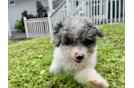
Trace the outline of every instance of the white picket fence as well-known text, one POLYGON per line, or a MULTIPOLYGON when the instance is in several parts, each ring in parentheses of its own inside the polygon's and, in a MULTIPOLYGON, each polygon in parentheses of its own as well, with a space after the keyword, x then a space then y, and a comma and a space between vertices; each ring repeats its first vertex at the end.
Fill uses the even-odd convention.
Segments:
POLYGON ((109 23, 124 22, 125 20, 125 0, 64 0, 61 4, 50 17, 51 17, 52 22, 52 26, 55 26, 57 22, 63 21, 66 17, 70 17, 78 15, 86 16, 90 18, 95 24, 104 24, 109 23))
POLYGON ((26 19, 26 17, 24 17, 24 22, 26 34, 27 38, 37 38, 46 36, 50 35, 49 26, 48 18, 40 18, 30 19, 26 19))
POLYGON ((125 0, 64 0, 57 8, 53 13, 49 12, 48 13, 48 18, 29 19, 24 18, 25 27, 26 31, 27 38, 36 38, 45 36, 52 35, 52 30, 58 22, 62 22, 68 17, 70 17, 78 15, 86 16, 90 18, 95 24, 105 24, 109 23, 124 22, 125 20, 125 0))

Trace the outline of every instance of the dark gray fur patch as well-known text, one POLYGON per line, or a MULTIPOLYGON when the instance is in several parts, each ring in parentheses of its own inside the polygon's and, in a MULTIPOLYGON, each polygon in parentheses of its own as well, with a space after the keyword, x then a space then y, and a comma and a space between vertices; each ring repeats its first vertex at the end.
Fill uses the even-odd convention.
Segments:
POLYGON ((56 27, 54 29, 54 33, 53 31, 54 35, 58 33, 59 33, 61 27, 62 29, 63 25, 62 22, 58 22, 60 23, 57 23, 56 27))
POLYGON ((86 42, 88 42, 87 45, 90 44, 91 41, 91 44, 96 44, 96 36, 103 37, 104 35, 102 31, 96 26, 95 25, 89 18, 85 17, 77 16, 78 17, 74 17, 70 18, 63 23, 62 22, 58 23, 54 29, 52 42, 54 46, 59 47, 60 44, 72 45, 76 46, 77 45, 82 45, 85 43, 82 43, 86 41, 84 40, 90 40, 86 42), (77 25, 81 25, 82 24, 84 25, 80 26, 80 29, 77 29, 77 25), (78 36, 76 39, 76 35, 78 36), (72 41, 73 39, 73 43, 72 41))
POLYGON ((58 22, 60 23, 57 23, 56 27, 54 27, 53 32, 52 44, 56 47, 60 47, 59 46, 61 42, 61 37, 60 33, 62 26, 63 28, 62 22, 58 22))

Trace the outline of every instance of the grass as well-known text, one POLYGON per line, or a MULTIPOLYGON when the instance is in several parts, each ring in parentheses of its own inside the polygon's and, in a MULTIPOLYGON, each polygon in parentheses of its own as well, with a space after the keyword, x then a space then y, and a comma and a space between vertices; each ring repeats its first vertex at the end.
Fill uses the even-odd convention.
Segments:
MULTIPOLYGON (((53 56, 53 51, 54 49, 50 42, 51 37, 47 36, 49 37, 39 38, 40 39, 26 40, 26 41, 8 45, 8 87, 11 88, 49 88, 53 79, 54 75, 49 73, 49 67, 52 61, 53 56), (45 74, 40 74, 41 70, 45 70, 45 74)), ((107 24, 103 25, 99 25, 99 28, 104 31, 105 36, 103 39, 97 37, 98 55, 97 54, 98 59, 96 67, 96 70, 109 82, 110 88, 125 88, 125 23, 121 23, 119 24, 115 24, 111 25, 107 24)), ((53 84, 53 88, 93 88, 87 85, 78 84, 71 76, 69 76, 65 73, 56 76, 53 84)))

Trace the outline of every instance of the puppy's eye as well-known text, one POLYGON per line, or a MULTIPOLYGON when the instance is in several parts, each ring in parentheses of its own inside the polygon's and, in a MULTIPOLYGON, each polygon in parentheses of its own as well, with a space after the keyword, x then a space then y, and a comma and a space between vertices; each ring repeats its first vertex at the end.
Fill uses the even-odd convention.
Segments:
POLYGON ((65 44, 67 45, 71 45, 73 42, 73 40, 69 39, 71 40, 67 40, 65 44))
POLYGON ((94 44, 96 42, 93 40, 85 39, 83 42, 84 45, 87 46, 91 44, 94 44))

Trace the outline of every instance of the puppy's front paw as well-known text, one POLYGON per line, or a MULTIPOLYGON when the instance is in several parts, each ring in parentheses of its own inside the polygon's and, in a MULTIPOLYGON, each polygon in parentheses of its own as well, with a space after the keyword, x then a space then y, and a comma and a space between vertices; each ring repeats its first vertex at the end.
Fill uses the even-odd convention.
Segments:
POLYGON ((99 75, 97 76, 93 76, 88 79, 89 82, 93 85, 97 87, 104 88, 109 88, 108 82, 99 75))
POLYGON ((57 67, 53 65, 51 66, 50 67, 49 72, 55 74, 56 74, 60 73, 60 69, 57 67))

